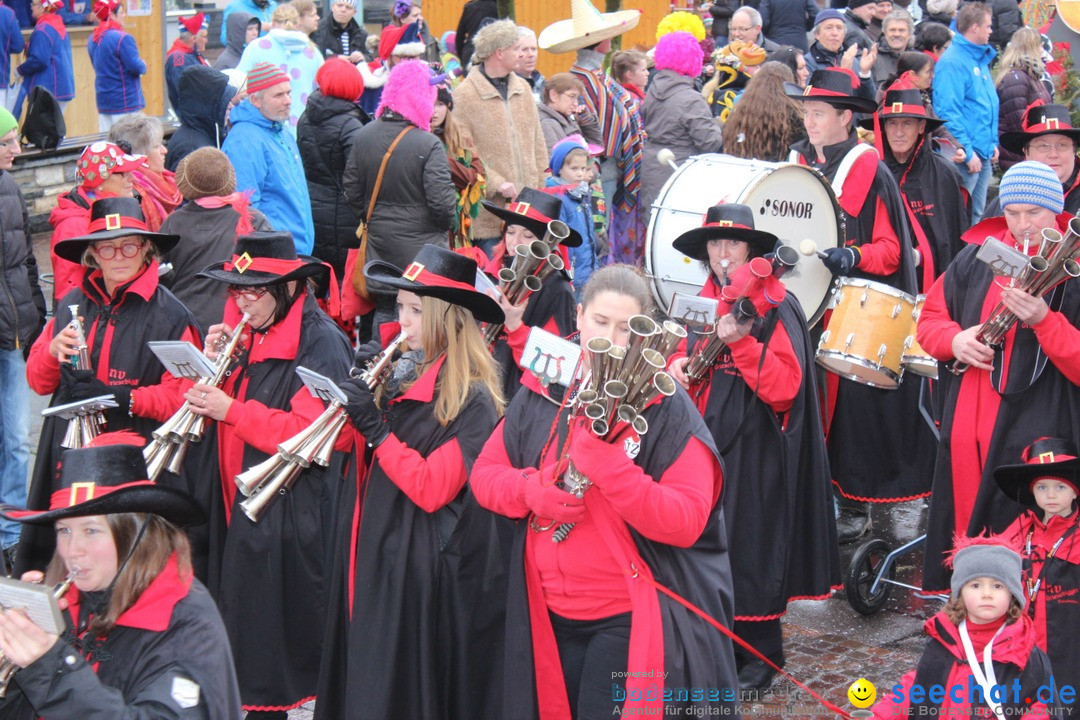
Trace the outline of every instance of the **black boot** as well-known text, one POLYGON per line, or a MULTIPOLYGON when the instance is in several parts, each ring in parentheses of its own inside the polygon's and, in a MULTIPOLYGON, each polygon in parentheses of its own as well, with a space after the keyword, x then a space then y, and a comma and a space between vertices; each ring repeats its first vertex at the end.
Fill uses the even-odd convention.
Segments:
MULTIPOLYGON (((777 671, 760 659, 752 658, 744 664, 738 675, 740 690, 745 691, 761 690, 769 687, 777 671)), ((782 667, 783 661, 775 663, 782 667)))
POLYGON ((872 527, 869 504, 851 506, 841 505, 840 514, 836 522, 838 539, 841 544, 855 541, 864 536, 872 527))
POLYGON ((287 711, 249 711, 246 716, 246 720, 287 720, 288 715, 287 711))

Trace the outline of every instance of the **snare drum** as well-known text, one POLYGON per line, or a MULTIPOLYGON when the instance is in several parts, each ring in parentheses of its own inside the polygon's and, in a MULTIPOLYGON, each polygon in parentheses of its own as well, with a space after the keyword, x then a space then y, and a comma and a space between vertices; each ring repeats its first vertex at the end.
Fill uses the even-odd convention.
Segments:
POLYGON ((819 344, 815 360, 828 370, 841 376, 869 386, 895 390, 901 382, 903 370, 901 359, 907 339, 911 332, 915 301, 912 296, 888 285, 863 279, 844 278, 837 282, 839 286, 834 296, 835 308, 819 344))
POLYGON ((927 378, 938 379, 938 364, 936 360, 921 348, 916 338, 916 328, 919 317, 926 298, 925 294, 921 294, 916 297, 915 306, 913 312, 910 333, 904 344, 904 349, 901 359, 901 365, 905 370, 927 378))
MULTIPOLYGON (((840 246, 844 237, 843 215, 829 182, 815 169, 792 163, 775 163, 742 159, 720 154, 690 156, 672 175, 662 189, 653 207, 647 235, 644 264, 660 307, 668 308, 675 292, 698 295, 708 276, 698 261, 690 259, 673 248, 673 243, 683 232, 699 227, 708 208, 722 201, 747 204, 754 213, 756 229, 772 233, 798 251, 803 240, 812 239, 820 250, 840 246)), ((817 258, 800 256, 800 262, 782 277, 782 282, 799 302, 810 325, 819 321, 826 308, 832 275, 817 258)))

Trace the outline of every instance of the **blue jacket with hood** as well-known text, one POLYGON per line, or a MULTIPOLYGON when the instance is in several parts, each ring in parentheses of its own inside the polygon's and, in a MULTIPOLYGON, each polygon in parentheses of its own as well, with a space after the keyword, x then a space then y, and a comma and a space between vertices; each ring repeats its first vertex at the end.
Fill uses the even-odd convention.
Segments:
POLYGON ((222 148, 234 166, 236 177, 236 189, 240 192, 251 192, 250 205, 261 211, 274 228, 292 233, 297 253, 310 255, 314 245, 314 228, 309 194, 304 170, 296 142, 282 124, 265 118, 249 99, 245 99, 231 113, 231 128, 222 148))
POLYGON ((997 53, 991 45, 975 45, 958 32, 936 65, 933 87, 934 97, 934 108, 940 118, 945 120, 947 129, 968 152, 972 150, 984 161, 991 157, 998 142, 999 101, 989 65, 997 53))

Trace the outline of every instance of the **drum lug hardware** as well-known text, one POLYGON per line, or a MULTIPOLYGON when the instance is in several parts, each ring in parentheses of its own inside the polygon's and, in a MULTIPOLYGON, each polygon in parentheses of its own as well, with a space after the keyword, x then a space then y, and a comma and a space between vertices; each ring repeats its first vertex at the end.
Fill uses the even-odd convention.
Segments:
POLYGON ((865 288, 860 300, 860 307, 865 307, 866 304, 869 298, 869 287, 865 288))
POLYGON ((905 338, 903 349, 906 353, 907 350, 911 349, 914 340, 914 336, 910 335, 905 338))
POLYGON ((879 367, 883 360, 888 350, 887 345, 883 343, 879 348, 878 357, 879 367))
POLYGON ((849 350, 855 338, 855 333, 851 333, 846 337, 845 347, 845 351, 849 350))
POLYGON ((826 346, 828 344, 831 334, 831 330, 825 330, 822 334, 819 342, 819 346, 822 347, 826 346))
POLYGON ((902 310, 903 305, 899 303, 895 305, 891 315, 892 319, 897 318, 900 314, 902 310))

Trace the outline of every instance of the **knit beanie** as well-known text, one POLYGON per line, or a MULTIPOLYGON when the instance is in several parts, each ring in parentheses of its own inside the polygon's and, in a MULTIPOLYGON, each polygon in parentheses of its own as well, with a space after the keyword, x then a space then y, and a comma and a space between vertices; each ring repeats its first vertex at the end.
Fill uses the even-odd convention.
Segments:
POLYGON ((1054 171, 1048 166, 1038 161, 1023 161, 1013 166, 1005 173, 1000 182, 999 189, 1000 206, 1003 208, 1011 204, 1030 204, 1045 208, 1059 215, 1064 209, 1064 198, 1062 184, 1054 171))
POLYGON ((814 28, 815 28, 824 22, 830 19, 835 19, 844 22, 844 17, 842 13, 835 9, 830 8, 819 11, 815 17, 814 24, 814 28))
POLYGON ((107 21, 114 10, 119 6, 119 2, 116 0, 96 0, 93 7, 93 14, 102 22, 107 21))
POLYGON ((247 75, 247 92, 250 95, 269 88, 284 82, 289 82, 289 78, 287 74, 281 70, 279 66, 273 64, 268 62, 260 62, 253 67, 247 75))
POLYGON ((958 0, 927 0, 927 10, 930 14, 937 15, 952 15, 957 12, 958 4, 958 0))
POLYGON ((356 66, 338 56, 331 56, 320 67, 316 74, 316 82, 323 95, 343 99, 354 103, 364 91, 363 79, 356 66))
POLYGON ((1 137, 11 131, 17 129, 18 123, 16 119, 11 112, 0 106, 0 137, 1 137))
POLYGON ((575 138, 567 138, 556 143, 553 147, 549 165, 553 175, 558 176, 568 154, 575 149, 579 149, 584 151, 588 154, 589 150, 586 144, 580 140, 575 138))
POLYGON ((57 12, 63 5, 63 0, 40 0, 41 7, 47 12, 57 12))
POLYGON ((208 22, 204 13, 200 12, 190 17, 178 17, 179 31, 189 33, 193 35, 197 34, 203 28, 208 26, 208 22))
POLYGON ((951 595, 954 599, 959 597, 961 590, 965 584, 977 578, 988 577, 1002 582, 1022 607, 1026 607, 1026 597, 1021 585, 1022 563, 1020 554, 1005 545, 983 542, 968 545, 958 550, 953 557, 953 571, 951 583, 951 595))
POLYGON ((226 196, 234 192, 236 187, 235 171, 228 157, 222 151, 210 146, 197 149, 182 159, 177 168, 175 176, 176 185, 182 196, 189 201, 205 197, 226 196))
POLYGON ((448 110, 452 111, 454 106, 452 92, 450 88, 447 84, 441 84, 437 86, 437 102, 441 103, 447 106, 448 110))
POLYGON ((851 8, 857 8, 866 5, 875 3, 878 0, 849 0, 848 7, 851 8))

